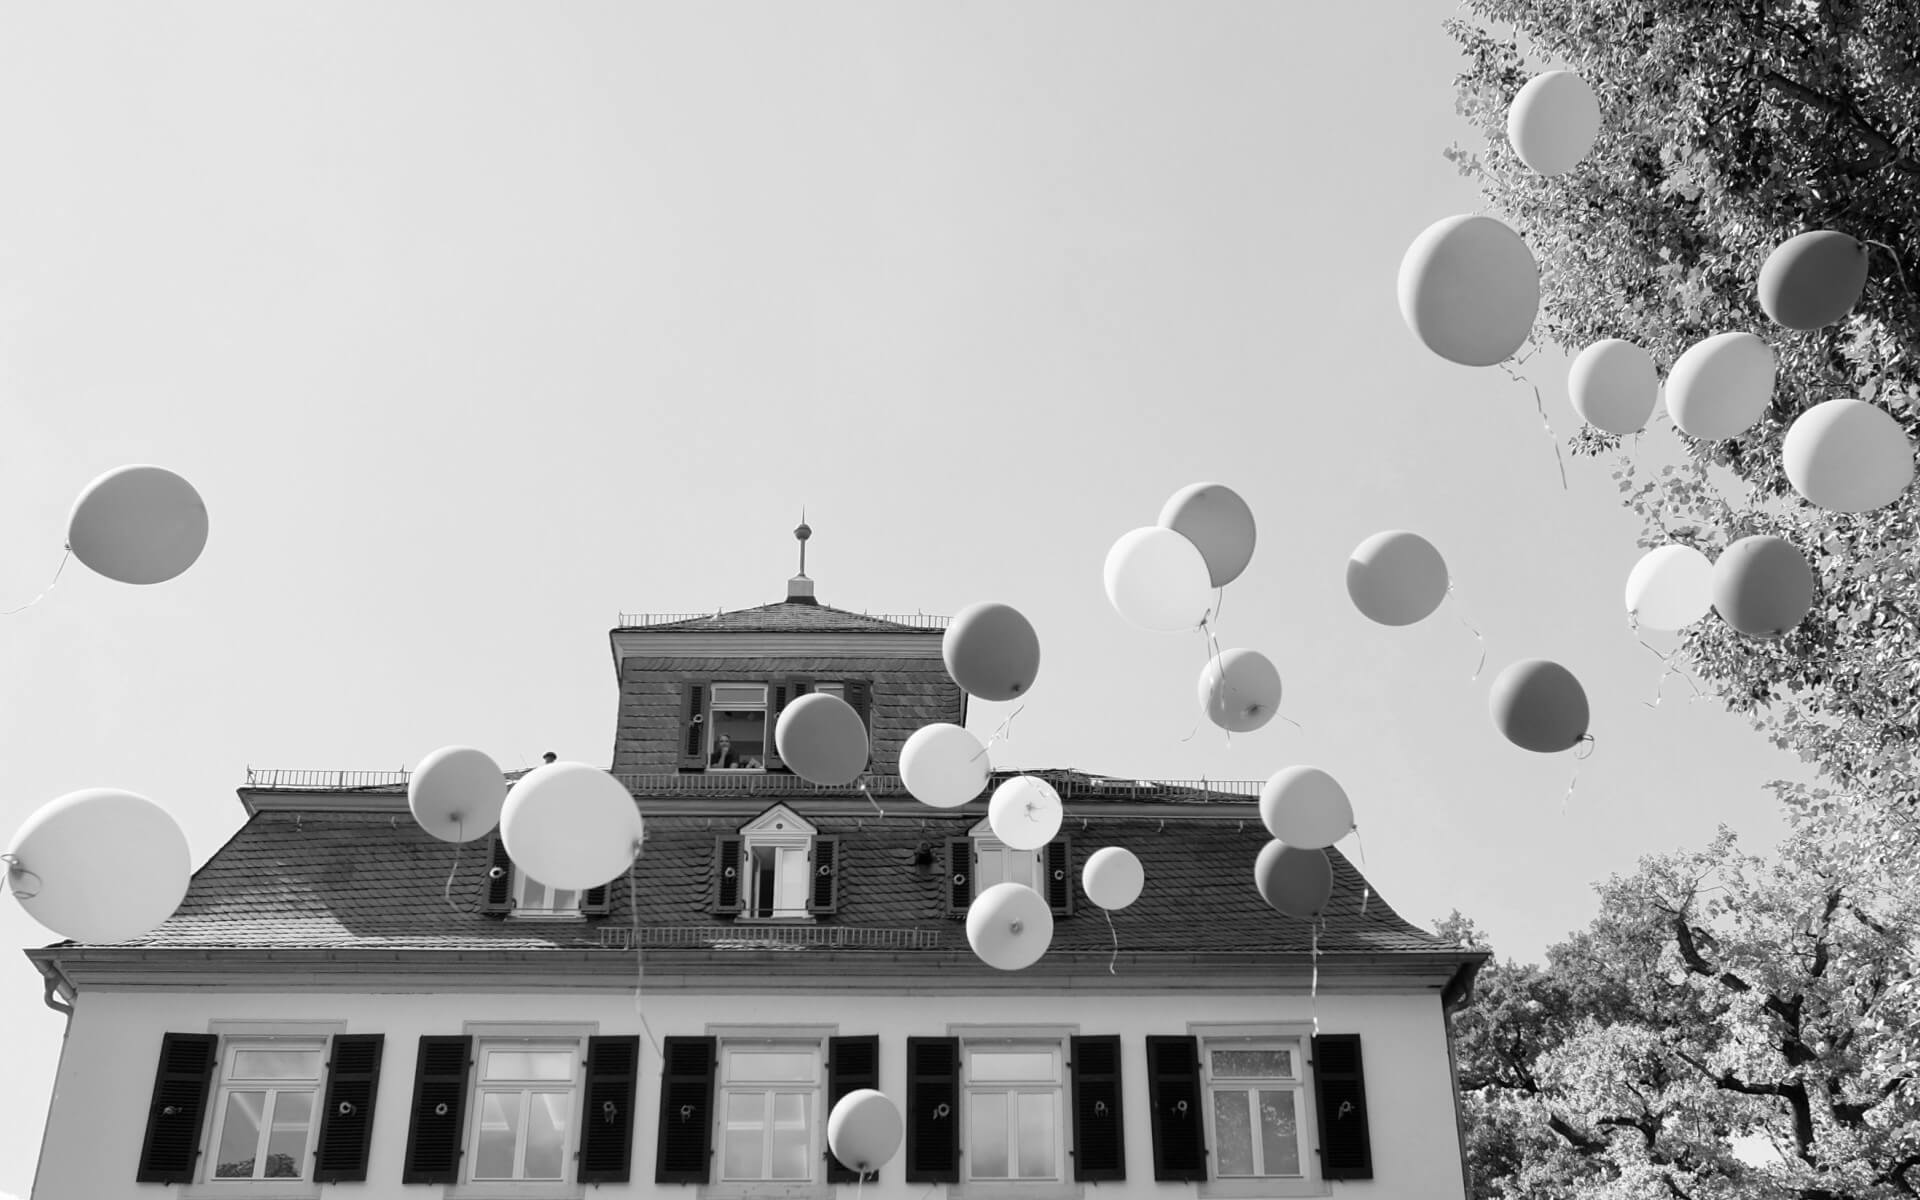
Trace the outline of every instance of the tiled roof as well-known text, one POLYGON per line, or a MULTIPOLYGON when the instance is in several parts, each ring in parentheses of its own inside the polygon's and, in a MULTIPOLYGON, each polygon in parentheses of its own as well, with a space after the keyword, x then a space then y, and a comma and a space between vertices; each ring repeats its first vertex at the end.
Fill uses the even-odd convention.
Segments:
POLYGON ((650 632, 829 633, 862 632, 918 634, 938 634, 940 630, 896 622, 813 603, 782 602, 675 622, 632 627, 650 632))

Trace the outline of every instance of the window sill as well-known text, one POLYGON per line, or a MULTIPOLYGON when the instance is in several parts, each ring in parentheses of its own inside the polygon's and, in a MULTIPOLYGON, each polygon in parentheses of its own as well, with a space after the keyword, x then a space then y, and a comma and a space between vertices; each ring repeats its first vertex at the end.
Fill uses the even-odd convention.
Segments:
POLYGON ((584 921, 586 918, 584 913, 577 911, 547 911, 514 909, 507 914, 509 920, 518 921, 584 921))
POLYGON ((761 917, 741 915, 735 918, 734 925, 741 926, 812 925, 818 923, 812 914, 795 914, 785 916, 761 917))
POLYGON ((715 1184, 698 1185, 697 1200, 831 1200, 836 1185, 822 1182, 776 1181, 758 1182, 726 1182, 715 1184))
POLYGON ((447 1186, 442 1194, 443 1200, 584 1200, 587 1185, 577 1182, 535 1182, 501 1181, 469 1182, 447 1186))
POLYGON ((1318 1197, 1332 1196, 1331 1184, 1325 1180, 1273 1178, 1223 1179, 1199 1183, 1197 1195, 1203 1200, 1268 1200, 1272 1198, 1318 1197))
POLYGON ((1069 1181, 1031 1182, 1015 1181, 991 1181, 981 1180, 947 1185, 947 1200, 1082 1200, 1086 1192, 1086 1184, 1069 1181))
POLYGON ((319 1200, 322 1185, 309 1180, 208 1180, 183 1187, 179 1193, 179 1200, 319 1200))

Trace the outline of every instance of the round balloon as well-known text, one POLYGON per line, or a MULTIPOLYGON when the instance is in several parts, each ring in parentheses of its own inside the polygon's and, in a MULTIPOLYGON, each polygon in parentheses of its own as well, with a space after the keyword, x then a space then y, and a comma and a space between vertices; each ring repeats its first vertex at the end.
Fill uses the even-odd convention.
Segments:
POLYGON ((968 908, 966 926, 969 943, 978 957, 989 965, 1002 970, 1020 970, 1035 963, 1048 950, 1053 932, 1053 917, 1047 901, 1031 888, 1015 882, 1005 882, 991 886, 974 898, 968 908))
POLYGON ((1770 253, 1758 276, 1758 299, 1764 311, 1779 325, 1798 330, 1812 330, 1837 322, 1849 313, 1862 295, 1868 275, 1868 255, 1866 245, 1843 233, 1822 230, 1802 233, 1783 243, 1770 253))
POLYGON ((1372 621, 1389 626, 1405 626, 1423 619, 1437 609, 1447 593, 1450 578, 1443 557, 1429 541, 1414 533, 1398 530, 1379 533, 1367 538, 1354 550, 1347 567, 1347 590, 1357 609, 1372 621))
POLYGON ((1814 574, 1803 553, 1789 541, 1769 534, 1738 539, 1724 550, 1715 564, 1713 579, 1714 608, 1726 623, 1742 634, 1759 638, 1778 638, 1799 624, 1811 609, 1815 584, 1814 574))
POLYGON ((1461 214, 1438 221, 1416 238, 1405 254, 1399 271, 1398 294, 1403 318, 1410 329, 1432 352, 1464 366, 1494 365, 1513 355, 1529 336, 1539 305, 1539 272, 1529 249, 1515 231, 1492 217, 1461 214))
POLYGON ((127 465, 94 479, 83 491, 70 511, 67 544, 79 561, 103 576, 129 584, 154 584, 174 578, 190 567, 202 553, 208 536, 208 515, 200 495, 184 478, 167 469, 149 465, 127 465))
POLYGON ((1637 344, 1623 339, 1613 338, 1592 343, 1580 352, 1569 368, 1568 383, 1569 397, 1577 413, 1585 422, 1609 434, 1630 435, 1644 428, 1658 400, 1658 377, 1652 357, 1637 344))
POLYGON ((812 692, 785 706, 776 720, 775 743, 782 762, 807 781, 824 786, 843 786, 858 779, 867 766, 870 750, 867 730, 857 711, 838 696, 812 692))
POLYGON ((1317 767, 1297 765, 1281 769, 1271 776, 1262 787, 1259 804, 1263 823, 1274 837, 1290 846, 1318 850, 1335 844, 1355 827, 1355 822, 1350 800, 1341 785, 1327 772, 1317 767))
POLYGON ((1255 863, 1255 883, 1260 894, 1268 904, 1284 914, 1305 919, 1317 916, 1324 911, 1331 897, 1333 881, 1331 863, 1325 850, 1295 847, 1275 839, 1262 848, 1255 863))
POLYGON ((906 741, 900 755, 900 772, 906 788, 918 800, 934 808, 947 809, 961 806, 979 796, 989 781, 991 765, 985 750, 975 736, 963 727, 947 723, 934 723, 916 730, 906 741))
POLYGON ((455 843, 473 840, 491 831, 498 823, 508 788, 502 771, 492 758, 478 749, 463 747, 443 747, 430 753, 411 774, 408 784, 409 807, 417 823, 434 837, 455 843))
POLYGON ((55 933, 81 943, 119 943, 152 931, 176 911, 185 895, 192 871, 187 840, 172 816, 147 798, 123 790, 98 788, 72 792, 49 802, 30 815, 13 836, 7 851, 16 865, 10 868, 8 884, 30 916, 55 933))
POLYGON ((1199 550, 1207 566, 1211 584, 1217 588, 1230 583, 1242 573, 1249 562, 1255 546, 1256 534, 1254 516, 1245 501, 1231 489, 1218 483, 1195 483, 1180 490, 1164 505, 1157 524, 1185 536, 1199 550))
POLYGON ((1710 337, 1684 350, 1669 373, 1665 394, 1668 411, 1675 425, 1689 436, 1705 440, 1734 438, 1749 429, 1763 414, 1774 392, 1776 364, 1772 347, 1750 332, 1727 332, 1710 337))
POLYGON ((1491 689, 1490 708, 1495 725, 1515 746, 1541 753, 1553 753, 1574 747, 1587 734, 1590 712, 1584 689, 1569 670, 1557 663, 1541 658, 1514 663, 1501 672, 1491 689))
POLYGON ((1833 399, 1817 405, 1801 414, 1788 429, 1782 445, 1783 466, 1791 484, 1804 498, 1825 509, 1842 512, 1867 512, 1892 503, 1906 491, 1915 476, 1915 447, 1898 421, 1883 409, 1856 399, 1833 399))
POLYGON ((1559 175, 1573 168, 1589 151, 1600 129, 1601 116, 1598 101, 1590 86, 1580 76, 1562 69, 1536 75, 1517 93, 1508 110, 1508 138, 1516 154, 1535 173, 1546 176, 1559 175))
POLYGON ((995 791, 989 802, 988 820, 994 836, 1009 847, 1019 850, 1035 850, 1051 841, 1061 826, 1063 811, 1057 791, 1044 780, 1029 774, 1007 779, 995 791))
POLYGON ((1704 555, 1689 546, 1674 544, 1656 548, 1642 557, 1630 572, 1625 589, 1625 606, 1637 625, 1660 630, 1679 630, 1704 617, 1712 605, 1712 564, 1704 555))
POLYGON ((1035 630, 1022 614, 1008 605, 988 602, 971 605, 953 618, 942 638, 943 659, 950 676, 968 694, 986 701, 1004 701, 1020 697, 1032 686, 1040 663, 1040 648, 1035 630))
POLYGON ((892 1100, 879 1090, 862 1088, 849 1092, 833 1105, 827 1124, 827 1140, 830 1151, 841 1164, 863 1174, 876 1171, 892 1158, 900 1146, 904 1130, 902 1114, 892 1100))
POLYGON ((627 870, 635 858, 643 833, 643 820, 633 797, 614 775, 586 763, 562 761, 536 767, 514 783, 506 797, 499 824, 501 838, 512 861, 534 879, 551 888, 582 891, 601 886, 627 870))
POLYGON ((1230 649, 1209 660, 1200 674, 1198 688, 1201 707, 1211 722, 1230 732, 1250 732, 1265 726, 1277 711, 1283 690, 1278 671, 1265 655, 1251 649, 1230 649))
POLYGON ((1138 858, 1130 851, 1121 847, 1110 846, 1099 849, 1090 855, 1083 869, 1082 887, 1089 899, 1100 908, 1115 911, 1128 907, 1140 896, 1144 883, 1144 869, 1138 858))
POLYGON ((1213 590, 1206 561, 1194 543, 1172 529, 1152 525, 1130 531, 1115 542, 1104 563, 1104 583, 1109 600, 1122 617, 1142 628, 1162 632, 1178 632, 1198 628, 1209 612, 1213 590))

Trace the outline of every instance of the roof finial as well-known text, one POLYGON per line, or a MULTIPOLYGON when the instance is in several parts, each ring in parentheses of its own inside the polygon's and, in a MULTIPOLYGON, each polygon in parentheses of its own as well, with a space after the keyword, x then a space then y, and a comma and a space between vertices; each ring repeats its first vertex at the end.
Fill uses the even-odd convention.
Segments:
POLYGON ((806 573, 806 544, 813 533, 806 522, 805 509, 803 505, 801 524, 793 532, 800 545, 800 572, 789 580, 787 603, 816 604, 813 592, 813 583, 806 573))
POLYGON ((806 523, 805 509, 803 505, 801 523, 794 531, 794 535, 800 544, 800 565, 798 573, 800 577, 806 577, 805 563, 806 543, 811 536, 812 531, 806 523))

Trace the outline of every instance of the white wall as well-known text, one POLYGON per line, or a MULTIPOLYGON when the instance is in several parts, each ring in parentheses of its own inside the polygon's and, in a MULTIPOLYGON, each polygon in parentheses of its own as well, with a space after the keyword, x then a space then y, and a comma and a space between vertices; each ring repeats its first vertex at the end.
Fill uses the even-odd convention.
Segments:
MULTIPOLYGON (((642 1033, 632 991, 522 994, 254 994, 214 989, 176 993, 89 991, 82 992, 57 1080, 34 1200, 285 1196, 257 1185, 213 1184, 181 1192, 133 1182, 163 1032, 208 1032, 210 1020, 345 1020, 348 1032, 386 1034, 368 1184, 329 1185, 321 1194, 375 1200, 440 1200, 446 1188, 399 1184, 419 1036, 462 1033, 465 1021, 593 1022, 602 1034, 642 1033)), ((1100 1200, 1187 1200, 1196 1185, 1154 1182, 1144 1040, 1147 1034, 1186 1034, 1190 1022, 1305 1022, 1314 1014, 1308 997, 1194 993, 1095 996, 1069 993, 938 993, 701 994, 660 991, 643 996, 644 1015, 654 1037, 700 1034, 711 1024, 825 1024, 844 1034, 880 1034, 882 1090, 904 1102, 906 1036, 947 1035, 949 1023, 1072 1026, 1080 1033, 1122 1036, 1127 1182, 1096 1185, 1100 1200)), ((1322 1033, 1361 1033, 1375 1179, 1332 1185, 1345 1196, 1455 1200, 1463 1194, 1440 1000, 1430 992, 1320 997, 1316 1005, 1322 1033)), ((632 1185, 601 1187, 590 1195, 653 1195, 695 1200, 693 1191, 653 1185, 660 1061, 644 1037, 632 1185)), ((923 1200, 930 1187, 905 1184, 897 1157, 860 1200, 923 1200)))

